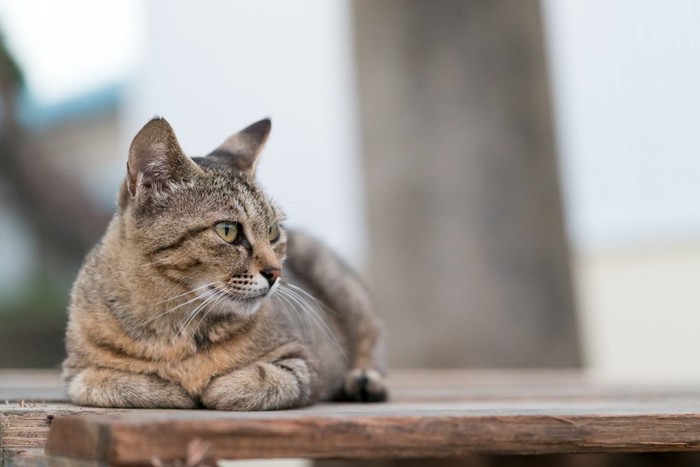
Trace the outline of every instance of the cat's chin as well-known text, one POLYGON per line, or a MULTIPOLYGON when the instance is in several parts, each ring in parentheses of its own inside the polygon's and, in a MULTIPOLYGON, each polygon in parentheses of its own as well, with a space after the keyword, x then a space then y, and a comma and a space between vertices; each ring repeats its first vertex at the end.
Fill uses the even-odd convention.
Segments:
POLYGON ((213 287, 208 287, 208 291, 203 294, 205 297, 207 292, 216 290, 217 297, 215 304, 209 308, 209 312, 215 314, 225 316, 235 316, 243 318, 248 318, 254 315, 260 308, 266 295, 262 295, 251 297, 245 297, 235 296, 229 293, 213 287))
POLYGON ((248 318, 254 315, 260 308, 265 297, 263 296, 249 299, 225 299, 218 304, 214 312, 221 315, 226 315, 235 316, 243 318, 248 318))

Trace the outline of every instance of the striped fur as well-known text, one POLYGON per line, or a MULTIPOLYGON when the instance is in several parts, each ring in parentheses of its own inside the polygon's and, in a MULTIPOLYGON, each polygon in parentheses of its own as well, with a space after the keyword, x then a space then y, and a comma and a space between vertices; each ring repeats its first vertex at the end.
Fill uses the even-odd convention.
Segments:
POLYGON ((386 399, 379 321, 373 314, 369 296, 358 278, 329 250, 305 234, 280 229, 278 238, 271 238, 273 225, 284 220, 281 210, 271 202, 254 180, 255 163, 270 131, 270 122, 265 119, 233 135, 207 157, 193 159, 184 155, 168 122, 155 118, 136 135, 130 149, 126 177, 120 191, 117 211, 101 242, 88 255, 72 289, 66 338, 68 356, 62 368, 71 401, 84 406, 206 408, 226 410, 268 410, 305 406, 318 400, 339 399, 373 401, 386 399), (238 236, 229 244, 216 233, 215 224, 225 221, 238 225, 238 236))

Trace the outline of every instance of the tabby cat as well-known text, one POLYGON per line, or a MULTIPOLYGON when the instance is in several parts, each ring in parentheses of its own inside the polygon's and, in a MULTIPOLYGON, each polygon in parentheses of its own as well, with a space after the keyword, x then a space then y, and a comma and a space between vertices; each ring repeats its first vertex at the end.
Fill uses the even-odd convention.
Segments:
POLYGON ((67 354, 62 370, 70 398, 75 404, 108 407, 175 408, 206 408, 224 410, 272 410, 304 406, 322 400, 380 401, 386 399, 380 328, 365 288, 351 271, 325 247, 307 235, 284 229, 282 211, 265 195, 254 179, 255 164, 271 130, 270 120, 262 120, 229 137, 222 145, 205 157, 189 158, 184 154, 170 125, 162 118, 154 118, 137 133, 129 149, 127 173, 118 196, 118 209, 101 241, 88 255, 72 289, 66 338, 67 354))

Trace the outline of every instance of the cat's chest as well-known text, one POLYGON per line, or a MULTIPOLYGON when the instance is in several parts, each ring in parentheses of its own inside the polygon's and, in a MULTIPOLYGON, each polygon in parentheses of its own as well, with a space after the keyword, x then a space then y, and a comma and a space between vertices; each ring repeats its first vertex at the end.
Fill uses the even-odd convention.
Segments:
POLYGON ((200 393, 213 377, 227 373, 233 370, 247 365, 258 358, 258 352, 250 336, 243 335, 221 342, 215 342, 206 336, 194 339, 179 349, 180 356, 160 362, 156 372, 163 378, 177 383, 194 395, 200 393))
POLYGON ((136 373, 152 373, 180 385, 193 395, 200 394, 213 378, 241 368, 261 359, 275 358, 274 353, 287 340, 273 331, 274 325, 264 311, 254 320, 243 322, 222 319, 216 322, 202 323, 199 332, 184 336, 177 332, 170 332, 167 326, 153 327, 136 335, 126 333, 120 322, 111 314, 86 314, 73 331, 85 336, 84 341, 91 343, 84 349, 86 361, 101 361, 103 366, 136 373))

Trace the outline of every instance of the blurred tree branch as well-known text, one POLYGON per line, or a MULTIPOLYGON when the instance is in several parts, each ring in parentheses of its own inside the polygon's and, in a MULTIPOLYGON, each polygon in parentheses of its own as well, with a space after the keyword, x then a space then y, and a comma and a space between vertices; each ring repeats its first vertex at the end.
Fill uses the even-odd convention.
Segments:
POLYGON ((4 184, 9 190, 12 202, 24 218, 34 229, 43 247, 65 260, 78 261, 100 236, 109 220, 109 215, 99 210, 76 180, 70 180, 53 166, 48 158, 42 156, 36 146, 31 143, 18 119, 18 97, 24 83, 21 70, 9 51, 0 35, 0 107, 2 111, 0 127, 0 175, 4 184))

